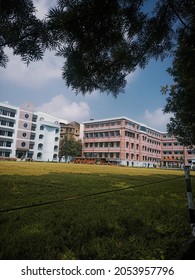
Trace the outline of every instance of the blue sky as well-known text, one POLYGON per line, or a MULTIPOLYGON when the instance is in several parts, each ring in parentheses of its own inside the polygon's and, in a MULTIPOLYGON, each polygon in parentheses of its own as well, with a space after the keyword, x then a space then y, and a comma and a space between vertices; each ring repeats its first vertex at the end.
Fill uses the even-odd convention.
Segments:
MULTIPOLYGON (((11 50, 7 49, 7 52, 11 58, 6 69, 0 68, 0 102, 7 102, 12 105, 19 106, 25 102, 31 102, 35 105, 35 110, 39 110, 70 121, 74 120, 80 122, 86 121, 91 118, 96 119, 108 118, 112 117, 125 116, 146 124, 161 131, 165 131, 170 116, 163 114, 162 109, 166 103, 165 96, 161 95, 160 90, 161 86, 172 83, 172 79, 165 70, 171 65, 171 59, 169 58, 163 61, 164 62, 152 60, 144 70, 138 69, 127 77, 128 82, 125 90, 125 94, 120 94, 116 99, 111 95, 104 93, 95 92, 84 97, 81 95, 75 95, 75 93, 66 87, 65 83, 61 77, 61 68, 64 62, 53 53, 47 52, 43 61, 31 63, 28 67, 17 56, 13 56, 11 50)), ((54 3, 50 0, 34 0, 37 8, 39 17, 42 17, 47 10, 48 3, 54 3)))

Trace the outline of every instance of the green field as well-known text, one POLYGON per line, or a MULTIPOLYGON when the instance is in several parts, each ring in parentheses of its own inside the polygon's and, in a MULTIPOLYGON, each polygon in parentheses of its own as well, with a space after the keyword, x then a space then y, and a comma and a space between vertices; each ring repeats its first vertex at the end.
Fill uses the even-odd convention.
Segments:
MULTIPOLYGON (((176 255, 190 237, 189 217, 184 176, 183 171, 121 167, 117 166, 84 165, 53 163, 18 162, 0 162, 0 259, 174 259, 176 255)), ((193 172, 192 177, 192 184, 195 184, 195 177, 193 172)))

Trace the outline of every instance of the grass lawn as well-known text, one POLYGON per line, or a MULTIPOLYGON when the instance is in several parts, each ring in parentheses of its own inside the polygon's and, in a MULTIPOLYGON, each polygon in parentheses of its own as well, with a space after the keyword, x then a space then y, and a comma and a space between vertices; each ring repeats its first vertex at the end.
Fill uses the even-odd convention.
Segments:
MULTIPOLYGON (((173 259, 177 253, 190 237, 189 215, 188 211, 186 189, 183 171, 121 167, 113 166, 83 165, 56 163, 17 162, 0 162, 0 259, 173 259)), ((195 182, 195 176, 192 172, 192 186, 195 182)))

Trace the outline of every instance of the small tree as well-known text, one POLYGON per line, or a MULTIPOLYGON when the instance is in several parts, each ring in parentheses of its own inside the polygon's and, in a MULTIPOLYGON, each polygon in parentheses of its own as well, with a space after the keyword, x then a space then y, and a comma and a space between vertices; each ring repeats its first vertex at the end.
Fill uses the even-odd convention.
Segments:
POLYGON ((71 157, 81 156, 82 150, 82 144, 81 140, 76 140, 73 135, 65 135, 60 141, 59 158, 65 157, 65 161, 67 162, 68 158, 71 157))

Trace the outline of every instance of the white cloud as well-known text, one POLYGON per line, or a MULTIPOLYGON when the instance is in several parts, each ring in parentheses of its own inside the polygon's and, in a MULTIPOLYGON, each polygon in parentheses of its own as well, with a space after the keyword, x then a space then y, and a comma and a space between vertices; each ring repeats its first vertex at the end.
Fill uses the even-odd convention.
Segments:
MULTIPOLYGON (((25 63, 22 61, 20 56, 14 56, 12 50, 8 48, 5 48, 5 53, 8 55, 9 59, 6 69, 0 69, 0 79, 20 85, 29 88, 34 88, 36 89, 41 87, 48 83, 49 80, 54 79, 61 79, 61 70, 63 63, 63 59, 59 57, 56 57, 54 52, 46 51, 44 55, 43 60, 35 62, 33 62, 27 67, 25 63)), ((36 8, 36 16, 39 18, 43 18, 47 13, 50 7, 56 5, 56 0, 33 0, 34 4, 36 8)))
POLYGON ((66 97, 61 94, 52 98, 49 102, 45 103, 44 103, 35 110, 37 110, 60 118, 66 120, 68 120, 68 122, 73 121, 83 122, 85 120, 89 119, 90 111, 89 105, 85 102, 70 102, 66 97))
POLYGON ((169 121, 169 120, 172 115, 173 114, 164 114, 163 109, 161 108, 159 108, 154 111, 145 110, 145 112, 143 116, 141 121, 151 127, 161 131, 166 131, 166 126, 169 121))
POLYGON ((1 79, 29 88, 39 88, 47 84, 50 80, 57 79, 62 79, 61 76, 62 59, 55 56, 54 52, 47 51, 44 56, 42 61, 33 62, 27 67, 25 63, 21 59, 19 56, 13 56, 11 49, 6 48, 5 53, 8 54, 10 60, 8 64, 6 69, 1 69, 1 79))

